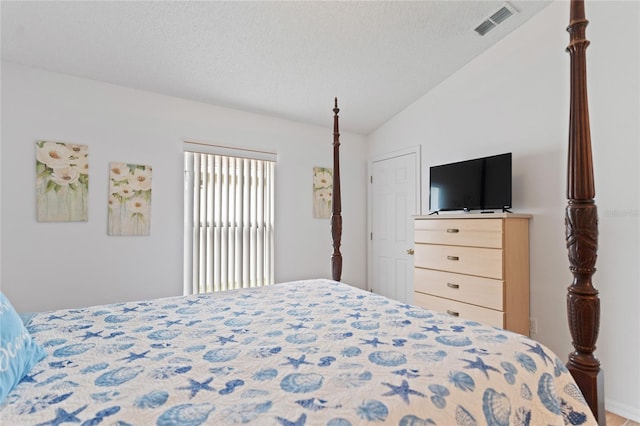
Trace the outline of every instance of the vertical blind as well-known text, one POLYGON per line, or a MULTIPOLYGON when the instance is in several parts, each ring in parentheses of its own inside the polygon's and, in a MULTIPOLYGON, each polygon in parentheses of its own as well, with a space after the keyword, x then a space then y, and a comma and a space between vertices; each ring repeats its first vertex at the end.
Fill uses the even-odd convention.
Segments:
POLYGON ((269 285, 274 283, 274 161, 195 152, 185 151, 185 235, 184 295, 269 285))

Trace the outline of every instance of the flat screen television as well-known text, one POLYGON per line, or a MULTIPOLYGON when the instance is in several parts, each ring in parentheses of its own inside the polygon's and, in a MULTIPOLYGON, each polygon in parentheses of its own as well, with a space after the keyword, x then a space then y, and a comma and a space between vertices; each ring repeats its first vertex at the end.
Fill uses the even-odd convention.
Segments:
POLYGON ((432 166, 430 170, 429 207, 431 212, 460 210, 464 211, 479 210, 486 212, 495 209, 503 211, 512 208, 512 153, 496 155, 447 164, 432 166))

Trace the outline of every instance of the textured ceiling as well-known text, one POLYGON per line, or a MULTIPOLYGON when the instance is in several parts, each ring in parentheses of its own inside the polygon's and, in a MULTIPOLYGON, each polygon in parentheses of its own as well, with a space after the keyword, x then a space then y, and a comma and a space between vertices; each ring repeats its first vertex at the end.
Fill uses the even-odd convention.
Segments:
POLYGON ((427 92, 476 56, 548 5, 550 1, 512 1, 508 3, 519 12, 481 38, 473 29, 505 3, 501 1, 341 1, 256 2, 224 1, 153 1, 50 1, 40 2, 3 0, 0 4, 2 60, 130 87, 325 126, 331 126, 333 97, 339 97, 342 130, 368 134, 427 92))

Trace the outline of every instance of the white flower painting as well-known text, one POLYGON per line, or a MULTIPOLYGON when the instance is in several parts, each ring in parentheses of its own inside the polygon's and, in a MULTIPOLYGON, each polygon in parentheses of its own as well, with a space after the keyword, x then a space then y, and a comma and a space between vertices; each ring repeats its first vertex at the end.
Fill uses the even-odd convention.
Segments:
POLYGON ((88 221, 88 186, 89 182, 88 169, 88 146, 62 142, 44 141, 36 141, 36 198, 37 220, 41 222, 66 221, 88 221))
POLYGON ((149 235, 150 231, 151 196, 152 166, 136 165, 119 162, 110 162, 109 185, 108 218, 108 235, 149 235))
POLYGON ((332 168, 317 167, 313 167, 313 218, 330 218, 332 211, 332 200, 333 178, 332 168))

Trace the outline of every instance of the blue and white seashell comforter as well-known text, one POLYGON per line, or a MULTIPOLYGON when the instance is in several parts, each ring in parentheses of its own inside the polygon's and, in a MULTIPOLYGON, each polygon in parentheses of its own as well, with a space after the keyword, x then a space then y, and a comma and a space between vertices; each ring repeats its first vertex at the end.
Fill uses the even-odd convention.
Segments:
POLYGON ((188 426, 204 424, 309 425, 539 425, 596 424, 594 419, 562 361, 546 347, 526 337, 469 321, 455 319, 327 280, 288 282, 260 289, 160 299, 41 313, 34 317, 28 329, 48 354, 12 392, 0 410, 1 425, 173 425, 188 426))

